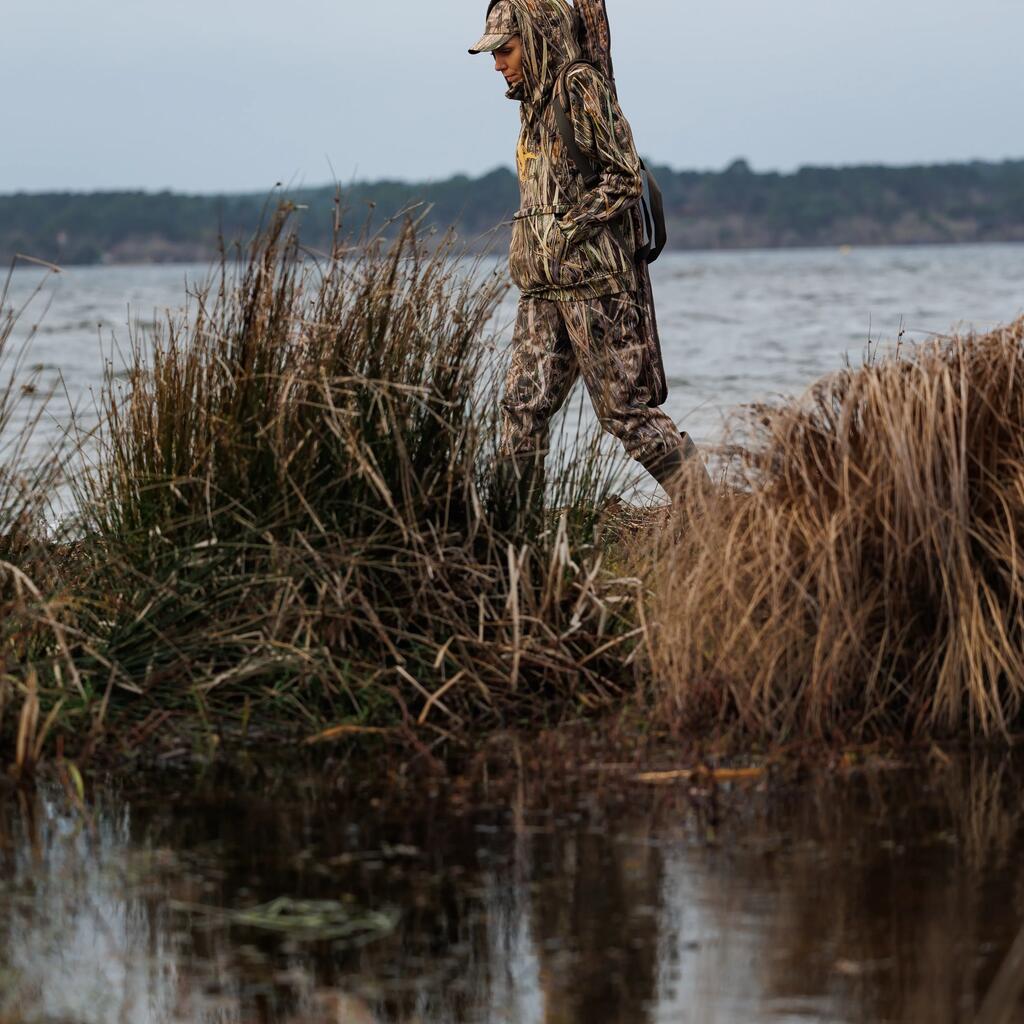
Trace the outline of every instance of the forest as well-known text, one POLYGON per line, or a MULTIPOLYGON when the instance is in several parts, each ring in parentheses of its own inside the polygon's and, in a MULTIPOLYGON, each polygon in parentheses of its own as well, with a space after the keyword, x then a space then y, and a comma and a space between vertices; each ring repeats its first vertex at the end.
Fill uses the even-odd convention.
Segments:
MULTIPOLYGON (((8 262, 19 254, 62 264, 137 263, 208 260, 221 248, 248 243, 279 199, 286 198, 298 206, 303 244, 314 251, 328 248, 340 210, 344 233, 353 235, 386 224, 395 214, 418 207, 429 228, 455 229, 462 244, 474 250, 503 246, 505 225, 519 202, 513 172, 501 168, 476 178, 459 175, 443 181, 416 183, 385 181, 294 190, 269 189, 266 194, 190 195, 171 192, 18 193, 0 196, 0 258, 8 262)), ((1024 241, 1024 160, 912 166, 803 167, 792 173, 757 172, 740 158, 721 171, 679 171, 656 165, 652 167, 664 193, 671 248, 684 250, 1014 241, 1024 241)))

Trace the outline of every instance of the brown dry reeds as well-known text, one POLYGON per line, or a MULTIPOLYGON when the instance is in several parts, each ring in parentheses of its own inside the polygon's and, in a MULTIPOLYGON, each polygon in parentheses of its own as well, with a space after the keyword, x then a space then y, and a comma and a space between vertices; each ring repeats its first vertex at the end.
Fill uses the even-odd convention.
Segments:
MULTIPOLYGON (((58 526, 46 506, 64 470, 61 458, 26 459, 30 420, 14 418, 15 375, 0 393, 0 492, 0 732, 14 761, 27 770, 62 736, 72 752, 106 735, 129 752, 154 739, 185 750, 198 729, 211 736, 294 735, 324 741, 355 735, 399 734, 417 746, 512 723, 545 725, 650 696, 663 722, 697 734, 861 740, 892 735, 1005 734, 1019 727, 1024 699, 1024 366, 1024 321, 984 336, 940 340, 833 375, 797 402, 754 409, 721 488, 685 495, 674 527, 649 545, 651 510, 604 511, 618 467, 603 462, 593 436, 549 464, 548 506, 509 516, 509 480, 497 469, 500 381, 490 324, 506 286, 499 275, 459 261, 450 244, 422 246, 415 226, 314 257, 302 251, 281 209, 239 262, 225 258, 185 313, 137 339, 127 380, 111 374, 102 401, 96 462, 74 475, 78 514, 58 526)), ((1 354, 17 316, 10 311, 0 326, 1 354)))
POLYGON ((712 499, 695 492, 688 500, 689 530, 660 553, 652 582, 652 657, 665 715, 677 723, 717 731, 728 729, 781 741, 810 737, 864 739, 882 735, 1004 734, 1020 726, 1024 681, 1024 320, 990 334, 936 340, 825 378, 800 401, 752 410, 747 442, 733 449, 728 484, 712 499))

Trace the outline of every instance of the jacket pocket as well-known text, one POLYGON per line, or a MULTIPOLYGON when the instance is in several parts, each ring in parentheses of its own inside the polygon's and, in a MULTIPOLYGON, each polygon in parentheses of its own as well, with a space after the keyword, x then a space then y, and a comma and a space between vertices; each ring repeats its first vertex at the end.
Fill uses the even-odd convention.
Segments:
POLYGON ((565 234, 557 223, 557 217, 568 210, 569 206, 534 206, 519 211, 513 219, 509 266, 512 280, 523 291, 570 287, 581 282, 577 270, 567 258, 567 247, 565 234))

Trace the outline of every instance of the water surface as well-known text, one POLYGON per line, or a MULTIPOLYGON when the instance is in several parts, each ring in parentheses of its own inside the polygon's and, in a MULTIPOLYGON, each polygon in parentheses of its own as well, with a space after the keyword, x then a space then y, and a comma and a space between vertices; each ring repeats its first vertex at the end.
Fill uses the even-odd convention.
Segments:
MULTIPOLYGON (((815 378, 862 358, 869 340, 884 344, 947 333, 955 327, 986 330, 1024 314, 1024 243, 952 246, 793 250, 665 254, 653 268, 670 394, 665 410, 699 441, 715 441, 721 436, 724 417, 738 405, 802 392, 815 378)), ((129 346, 129 324, 142 330, 183 306, 187 288, 203 282, 209 269, 202 265, 159 266, 70 268, 55 276, 29 266, 17 271, 9 302, 22 303, 42 279, 43 293, 29 307, 20 336, 39 323, 26 355, 26 367, 40 367, 42 391, 53 384, 59 375, 70 399, 88 421, 107 358, 119 365, 129 346)), ((506 343, 514 320, 515 296, 510 295, 494 326, 506 343)), ((44 427, 55 437, 62 418, 59 409, 44 427)))
POLYGON ((635 781, 637 766, 588 763, 588 756, 540 754, 512 742, 499 757, 481 760, 460 782, 377 776, 360 783, 345 765, 252 765, 240 775, 136 777, 129 789, 100 785, 86 821, 57 786, 0 802, 0 1020, 29 1024, 379 1022, 383 1024, 667 1024, 671 1022, 970 1022, 1024 920, 1024 836, 1020 814, 1021 760, 980 756, 903 767, 879 763, 798 777, 713 786, 692 781, 656 786, 635 781))

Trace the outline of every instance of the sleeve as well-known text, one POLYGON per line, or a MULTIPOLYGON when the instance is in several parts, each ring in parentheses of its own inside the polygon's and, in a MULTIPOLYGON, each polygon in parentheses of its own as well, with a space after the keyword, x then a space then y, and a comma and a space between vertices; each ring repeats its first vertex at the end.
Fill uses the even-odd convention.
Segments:
POLYGON ((636 203, 642 194, 642 181, 640 163, 630 128, 605 78, 593 71, 569 75, 567 84, 570 101, 570 115, 578 146, 593 161, 601 179, 594 188, 585 191, 577 204, 559 218, 559 223, 570 242, 582 241, 594 234, 601 225, 615 219, 636 203))

